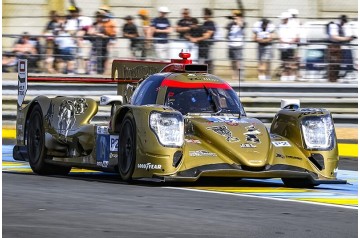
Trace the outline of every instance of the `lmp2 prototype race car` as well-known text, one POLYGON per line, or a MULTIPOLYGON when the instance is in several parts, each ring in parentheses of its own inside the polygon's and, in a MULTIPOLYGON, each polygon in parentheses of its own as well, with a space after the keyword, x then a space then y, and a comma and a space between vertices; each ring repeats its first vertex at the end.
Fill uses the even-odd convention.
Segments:
POLYGON ((127 181, 143 179, 157 181, 197 181, 200 177, 235 178, 281 178, 285 185, 291 187, 311 187, 326 183, 347 183, 336 178, 339 156, 333 121, 330 113, 326 109, 308 108, 299 108, 299 102, 295 100, 283 101, 282 109, 276 114, 269 130, 260 120, 247 117, 238 95, 226 81, 207 73, 207 65, 193 64, 188 53, 180 53, 181 59, 173 59, 171 63, 140 61, 114 60, 111 79, 104 80, 116 82, 118 95, 101 96, 99 103, 93 98, 60 96, 52 98, 39 95, 29 102, 25 103, 28 79, 26 61, 19 62, 19 82, 17 124, 17 141, 13 154, 16 160, 28 161, 33 171, 39 175, 66 174, 74 167, 119 173, 122 180, 127 181), (110 121, 105 124, 91 122, 93 117, 97 114, 99 107, 111 107, 110 121))

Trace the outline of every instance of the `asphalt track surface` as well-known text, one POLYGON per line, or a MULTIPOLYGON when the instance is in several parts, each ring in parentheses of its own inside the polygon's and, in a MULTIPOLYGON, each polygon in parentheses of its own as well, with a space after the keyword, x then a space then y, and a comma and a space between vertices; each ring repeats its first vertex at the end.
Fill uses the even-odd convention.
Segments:
POLYGON ((203 237, 264 237, 268 238, 289 237, 343 238, 350 237, 358 237, 357 182, 357 159, 342 159, 339 168, 340 177, 348 176, 350 184, 344 185, 321 185, 318 189, 305 190, 285 189, 280 182, 275 180, 257 180, 223 181, 205 180, 195 184, 160 184, 146 183, 126 184, 120 181, 117 175, 83 170, 73 170, 69 176, 38 176, 30 172, 28 164, 15 162, 11 158, 11 146, 3 146, 3 237, 203 237), (339 203, 306 201, 306 194, 339 201, 339 203), (305 199, 295 199, 285 194, 301 194, 305 199))

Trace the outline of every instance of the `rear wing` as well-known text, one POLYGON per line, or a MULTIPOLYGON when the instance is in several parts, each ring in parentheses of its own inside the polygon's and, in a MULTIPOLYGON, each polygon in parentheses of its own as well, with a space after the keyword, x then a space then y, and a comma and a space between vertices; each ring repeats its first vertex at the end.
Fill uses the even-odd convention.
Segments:
MULTIPOLYGON (((163 68, 169 64, 168 62, 152 61, 128 60, 113 60, 112 67, 111 77, 113 80, 132 81, 137 81, 139 82, 145 79, 149 76, 153 74, 159 73, 163 68)), ((128 102, 135 88, 129 84, 118 84, 117 94, 124 96, 125 102, 128 102)))
POLYGON ((25 100, 28 88, 28 81, 34 82, 65 83, 72 83, 113 84, 117 84, 117 94, 120 95, 125 96, 125 99, 129 99, 131 96, 135 85, 140 81, 153 74, 160 72, 169 63, 163 62, 158 62, 123 60, 113 60, 111 78, 77 77, 41 76, 28 76, 28 63, 26 59, 19 59, 18 64, 18 90, 17 105, 20 109, 25 100))
POLYGON ((190 72, 188 73, 200 72, 207 73, 207 65, 196 64, 192 64, 192 60, 188 59, 192 56, 188 53, 181 52, 178 56, 182 59, 172 59, 171 62, 155 61, 125 60, 113 60, 112 65, 111 78, 81 77, 69 77, 47 76, 34 76, 28 77, 27 60, 23 59, 19 60, 18 67, 18 107, 21 107, 25 99, 28 87, 28 81, 35 82, 48 82, 57 83, 61 82, 74 83, 117 84, 117 95, 120 95, 124 97, 124 103, 128 103, 136 86, 134 86, 151 75, 161 72, 190 72))

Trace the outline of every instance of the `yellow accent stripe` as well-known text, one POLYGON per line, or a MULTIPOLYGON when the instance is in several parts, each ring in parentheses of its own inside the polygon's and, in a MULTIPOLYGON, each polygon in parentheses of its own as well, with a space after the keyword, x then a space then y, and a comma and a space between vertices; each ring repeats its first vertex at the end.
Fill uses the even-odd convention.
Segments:
MULTIPOLYGON (((8 171, 25 172, 31 172, 33 171, 29 168, 19 168, 19 166, 28 166, 30 165, 26 162, 14 162, 2 161, 3 171, 8 171)), ((97 171, 91 170, 78 168, 73 168, 72 167, 71 172, 80 173, 90 173, 99 172, 97 171)))
MULTIPOLYGON (((339 151, 339 155, 343 157, 358 157, 358 144, 338 144, 339 151)), ((2 131, 2 138, 12 139, 16 139, 16 130, 14 129, 9 129, 3 128, 2 131)))
POLYGON ((29 168, 18 168, 14 167, 16 168, 3 168, 2 171, 10 171, 20 173, 33 173, 33 171, 29 168))
POLYGON ((295 200, 307 201, 325 203, 329 204, 346 205, 358 205, 358 199, 354 198, 296 198, 295 200))
POLYGON ((270 187, 272 188, 256 187, 240 187, 242 188, 236 187, 190 187, 193 189, 205 190, 212 191, 224 192, 237 193, 297 193, 310 191, 307 189, 287 188, 280 187, 278 188, 270 187))
POLYGON ((13 167, 18 166, 24 166, 28 164, 25 162, 11 162, 3 161, 2 164, 2 166, 15 166, 13 167))
POLYGON ((2 132, 2 138, 12 139, 16 139, 16 130, 14 129, 4 129, 3 127, 2 132))
POLYGON ((340 156, 347 157, 358 157, 358 144, 338 144, 339 154, 340 156))
POLYGON ((98 172, 100 171, 89 170, 85 169, 73 168, 72 167, 71 172, 82 173, 89 173, 98 172))
MULTIPOLYGON (((306 189, 289 188, 279 187, 273 187, 269 188, 265 187, 254 187, 256 188, 250 187, 190 187, 190 189, 202 190, 209 191, 229 193, 246 194, 251 194, 255 195, 268 193, 273 194, 285 197, 289 200, 293 200, 313 202, 329 204, 341 205, 352 206, 358 206, 358 199, 349 197, 349 198, 345 197, 341 198, 317 197, 311 197, 301 198, 301 194, 300 197, 291 197, 290 193, 291 194, 296 193, 302 193, 305 195, 311 195, 311 191, 316 193, 321 191, 306 189)), ((314 196, 319 196, 317 195, 314 194, 314 196)))

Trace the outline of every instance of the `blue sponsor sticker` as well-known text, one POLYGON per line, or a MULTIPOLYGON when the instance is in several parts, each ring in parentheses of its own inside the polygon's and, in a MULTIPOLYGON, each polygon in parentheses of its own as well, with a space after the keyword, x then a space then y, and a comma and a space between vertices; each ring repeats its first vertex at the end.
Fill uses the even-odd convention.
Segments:
POLYGON ((96 140, 96 156, 97 164, 98 166, 107 167, 109 161, 109 157, 110 141, 110 135, 108 134, 98 134, 96 140))
POLYGON ((230 126, 237 126, 241 123, 248 123, 248 121, 242 119, 236 118, 227 118, 211 117, 207 117, 204 119, 208 120, 208 123, 222 123, 226 124, 230 126))

